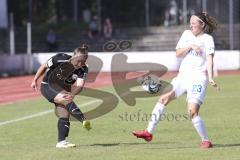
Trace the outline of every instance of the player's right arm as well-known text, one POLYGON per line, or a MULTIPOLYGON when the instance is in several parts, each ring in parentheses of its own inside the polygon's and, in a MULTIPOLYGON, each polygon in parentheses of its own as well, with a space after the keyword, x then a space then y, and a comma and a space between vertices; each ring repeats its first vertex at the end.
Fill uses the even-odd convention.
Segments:
POLYGON ((176 57, 182 57, 186 56, 186 55, 192 48, 190 45, 189 46, 182 48, 177 49, 176 52, 176 57))
POLYGON ((189 30, 185 30, 181 36, 177 44, 176 49, 176 57, 185 57, 189 52, 189 51, 193 50, 198 54, 202 53, 201 52, 201 48, 197 45, 192 43, 189 39, 192 35, 191 31, 189 30))
POLYGON ((186 56, 187 53, 191 50, 191 46, 186 43, 187 42, 187 38, 189 34, 189 30, 185 30, 182 34, 177 44, 176 49, 176 57, 182 57, 186 56))
POLYGON ((56 54, 56 55, 52 57, 45 63, 41 65, 37 71, 37 73, 36 73, 34 78, 31 84, 31 88, 35 89, 36 91, 37 89, 37 82, 39 78, 43 75, 47 68, 51 69, 55 68, 58 64, 58 60, 61 60, 61 58, 63 54, 56 54))
POLYGON ((42 76, 48 67, 47 63, 45 63, 41 65, 37 71, 37 73, 35 75, 33 80, 31 84, 31 88, 35 89, 36 91, 37 89, 37 83, 38 79, 42 76))
POLYGON ((191 44, 187 46, 186 47, 177 49, 176 52, 176 57, 182 57, 186 56, 186 55, 190 50, 194 50, 197 54, 199 54, 203 51, 201 49, 198 45, 192 44, 191 44))

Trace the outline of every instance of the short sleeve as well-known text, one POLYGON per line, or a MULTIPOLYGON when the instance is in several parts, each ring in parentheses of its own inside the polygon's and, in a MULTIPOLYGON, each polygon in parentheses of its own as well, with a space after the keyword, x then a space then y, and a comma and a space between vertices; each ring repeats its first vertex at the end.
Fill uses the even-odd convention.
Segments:
POLYGON ((209 54, 214 54, 215 52, 215 48, 214 41, 212 36, 209 36, 208 40, 206 42, 206 52, 207 56, 209 54))
POLYGON ((66 62, 68 62, 68 59, 72 56, 67 55, 63 53, 59 53, 49 59, 47 62, 47 64, 48 68, 53 69, 59 65, 60 64, 66 62))
POLYGON ((51 68, 49 69, 54 68, 57 66, 57 57, 59 56, 56 55, 52 57, 47 61, 47 64, 48 68, 51 68))
POLYGON ((88 73, 88 67, 87 66, 83 66, 80 70, 79 68, 78 74, 78 78, 80 78, 86 80, 88 73))
POLYGON ((185 30, 182 34, 179 40, 175 49, 178 49, 186 47, 188 44, 189 31, 190 32, 189 30, 185 30))

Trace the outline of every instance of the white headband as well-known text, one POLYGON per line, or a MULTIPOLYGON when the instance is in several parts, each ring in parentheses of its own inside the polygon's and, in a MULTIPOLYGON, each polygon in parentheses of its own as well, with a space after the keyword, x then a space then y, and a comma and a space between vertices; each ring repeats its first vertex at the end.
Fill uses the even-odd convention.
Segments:
POLYGON ((197 16, 195 15, 192 16, 195 17, 200 21, 205 24, 205 22, 197 16))

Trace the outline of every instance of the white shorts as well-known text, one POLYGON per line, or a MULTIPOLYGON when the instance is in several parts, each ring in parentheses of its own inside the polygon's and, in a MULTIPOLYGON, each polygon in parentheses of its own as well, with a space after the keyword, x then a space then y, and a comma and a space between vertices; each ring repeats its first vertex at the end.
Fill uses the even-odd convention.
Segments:
POLYGON ((187 93, 187 102, 190 103, 196 103, 200 105, 203 103, 205 95, 206 88, 208 83, 207 78, 208 77, 204 75, 198 76, 183 76, 179 75, 173 79, 171 83, 173 85, 173 89, 175 93, 175 96, 176 98, 184 94, 185 93, 187 93))

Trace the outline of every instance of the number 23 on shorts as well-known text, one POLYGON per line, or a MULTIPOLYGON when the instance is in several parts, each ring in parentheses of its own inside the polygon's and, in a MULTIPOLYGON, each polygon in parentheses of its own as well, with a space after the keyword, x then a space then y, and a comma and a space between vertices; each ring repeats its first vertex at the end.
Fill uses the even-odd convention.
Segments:
POLYGON ((194 93, 200 93, 202 90, 202 85, 192 85, 192 89, 191 92, 194 93))

